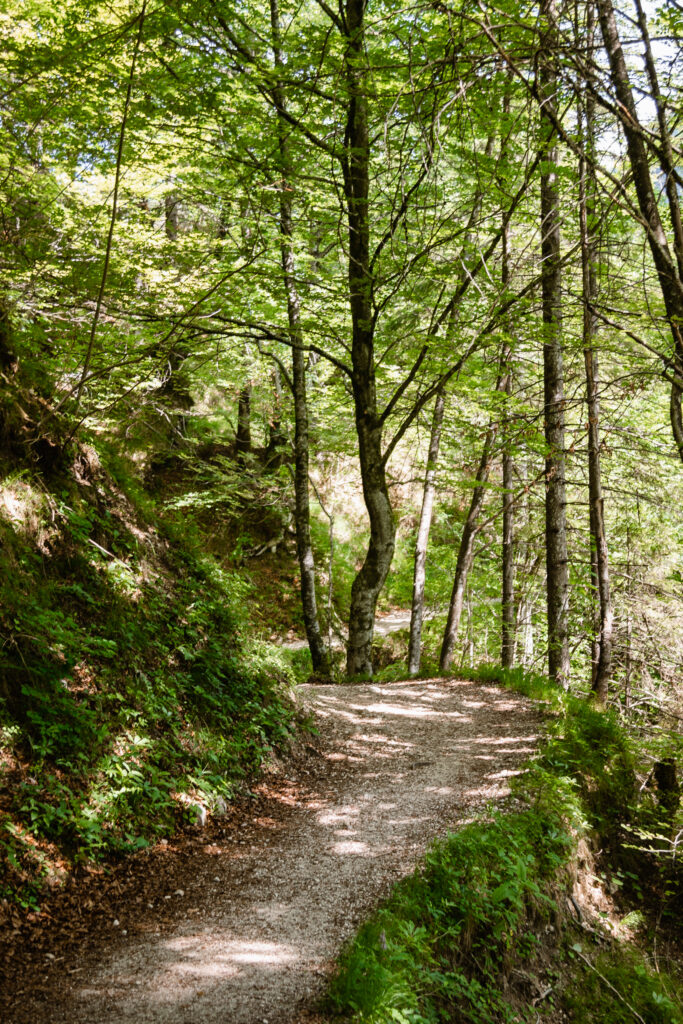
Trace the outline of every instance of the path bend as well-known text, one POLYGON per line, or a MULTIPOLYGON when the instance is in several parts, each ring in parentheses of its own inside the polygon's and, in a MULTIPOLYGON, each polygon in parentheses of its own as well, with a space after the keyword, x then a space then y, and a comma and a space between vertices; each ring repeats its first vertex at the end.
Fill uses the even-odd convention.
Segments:
POLYGON ((302 687, 302 691, 316 718, 324 764, 306 790, 281 788, 229 843, 199 846, 188 861, 184 886, 162 896, 164 915, 156 919, 151 902, 141 915, 134 905, 116 908, 118 924, 109 944, 88 950, 75 967, 66 961, 61 975, 53 970, 55 985, 40 995, 40 1016, 31 1016, 32 996, 25 992, 8 1024, 187 1024, 287 1024, 315 1019, 311 1014, 342 945, 400 877, 411 871, 433 838, 477 816, 489 803, 501 801, 508 793, 508 781, 534 749, 542 719, 538 704, 498 687, 463 681, 442 679, 399 683, 302 687))

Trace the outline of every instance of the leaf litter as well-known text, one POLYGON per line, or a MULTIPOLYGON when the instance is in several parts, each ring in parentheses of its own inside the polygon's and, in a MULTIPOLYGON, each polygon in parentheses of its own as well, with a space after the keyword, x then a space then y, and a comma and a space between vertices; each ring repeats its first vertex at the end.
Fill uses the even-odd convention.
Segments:
POLYGON ((42 914, 13 915, 0 943, 0 1019, 10 1024, 136 1024, 312 1024, 323 1019, 316 1009, 341 947, 399 879, 414 869, 432 839, 481 816, 508 799, 508 781, 534 750, 543 717, 538 703, 495 686, 457 680, 436 679, 382 684, 301 687, 318 729, 317 743, 301 745, 287 761, 276 762, 249 794, 230 807, 225 817, 194 828, 123 861, 107 876, 100 869, 76 878, 44 904, 42 914))

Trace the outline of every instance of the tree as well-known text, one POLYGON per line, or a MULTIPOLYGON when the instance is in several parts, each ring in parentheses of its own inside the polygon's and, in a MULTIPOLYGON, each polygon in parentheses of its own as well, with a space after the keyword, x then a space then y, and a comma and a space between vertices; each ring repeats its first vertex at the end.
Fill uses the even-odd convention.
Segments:
MULTIPOLYGON (((281 178, 279 183, 281 248, 283 279, 286 293, 289 330, 292 353, 292 372, 291 387, 293 396, 295 429, 294 454, 295 523, 303 615, 314 673, 327 677, 330 672, 329 660, 320 629, 317 612, 315 566, 310 534, 308 412, 305 363, 306 355, 301 323, 300 302, 296 279, 295 260, 292 238, 293 234, 291 191, 290 183, 292 172, 288 144, 289 127, 286 120, 286 103, 282 83, 278 76, 270 90, 277 115, 277 125, 281 178)), ((272 43, 277 76, 283 74, 283 63, 280 19, 277 0, 270 0, 272 43)))
POLYGON ((410 634, 408 654, 408 671, 411 676, 415 676, 419 673, 421 657, 421 637, 424 618, 424 599, 426 575, 426 559, 436 488, 436 471, 445 407, 445 393, 440 389, 436 395, 433 412, 421 509, 415 547, 412 600, 411 605, 410 634))
MULTIPOLYGON (((591 91, 586 91, 584 116, 585 132, 584 147, 590 159, 590 163, 581 157, 579 168, 579 206, 582 272, 583 322, 583 343, 586 380, 586 401, 588 417, 588 444, 591 553, 591 579, 595 609, 592 645, 592 690, 600 702, 606 702, 611 674, 613 619, 610 591, 609 565, 602 488, 599 429, 600 409, 597 355, 595 345, 597 321, 593 311, 597 298, 596 249, 594 232, 596 220, 596 186, 594 174, 595 139, 594 134, 595 103, 591 91)), ((594 38, 594 10, 591 3, 587 9, 586 37, 588 46, 592 50, 594 38)))
POLYGON ((566 524, 564 405, 564 377, 563 373, 560 226, 559 194, 557 188, 557 152, 554 141, 554 122, 556 115, 556 94, 558 78, 555 66, 557 42, 557 12, 554 0, 544 0, 541 6, 542 28, 540 41, 539 92, 541 99, 541 225, 545 436, 547 448, 545 464, 546 484, 546 556, 549 675, 566 688, 569 678, 568 608, 569 584, 566 524))
POLYGON ((646 232, 673 340, 673 351, 665 362, 665 373, 671 385, 670 417, 673 435, 681 460, 683 460, 683 335, 681 325, 683 321, 683 224, 680 211, 677 178, 666 107, 660 88, 642 4, 637 0, 638 21, 645 50, 646 67, 652 96, 657 112, 659 136, 653 147, 665 177, 665 189, 671 225, 673 252, 669 244, 662 220, 650 170, 650 158, 645 140, 648 136, 640 121, 623 52, 612 0, 598 0, 597 7, 602 35, 608 58, 612 84, 618 102, 616 108, 625 137, 642 226, 646 232))

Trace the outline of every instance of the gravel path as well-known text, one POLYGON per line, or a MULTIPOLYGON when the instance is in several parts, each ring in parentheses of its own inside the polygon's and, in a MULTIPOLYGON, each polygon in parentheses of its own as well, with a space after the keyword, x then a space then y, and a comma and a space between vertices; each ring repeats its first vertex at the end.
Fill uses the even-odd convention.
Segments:
POLYGON ((284 786, 269 812, 261 812, 230 841, 188 861, 188 875, 182 887, 164 896, 166 915, 156 919, 150 905, 144 925, 135 926, 135 908, 123 908, 114 941, 102 950, 93 949, 82 965, 63 972, 59 997, 41 1004, 40 1023, 104 1024, 281 1024, 308 1020, 341 946, 397 879, 410 871, 431 840, 507 795, 507 781, 533 749, 542 717, 536 704, 497 688, 468 682, 435 680, 381 685, 309 686, 301 688, 317 719, 324 768, 306 788, 284 786))

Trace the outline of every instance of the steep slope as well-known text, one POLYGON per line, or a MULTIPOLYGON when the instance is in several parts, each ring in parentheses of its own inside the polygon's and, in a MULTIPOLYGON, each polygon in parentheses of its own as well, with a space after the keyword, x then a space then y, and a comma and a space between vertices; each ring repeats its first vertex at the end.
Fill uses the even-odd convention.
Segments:
POLYGON ((0 888, 6 914, 15 901, 29 909, 35 907, 45 886, 56 884, 77 866, 118 856, 172 832, 179 824, 221 809, 270 749, 290 737, 295 717, 286 668, 256 644, 247 645, 241 634, 249 588, 239 576, 225 572, 181 510, 170 514, 146 492, 131 460, 124 460, 96 436, 84 443, 68 439, 67 425, 47 402, 14 378, 3 377, 0 406, 0 888))

